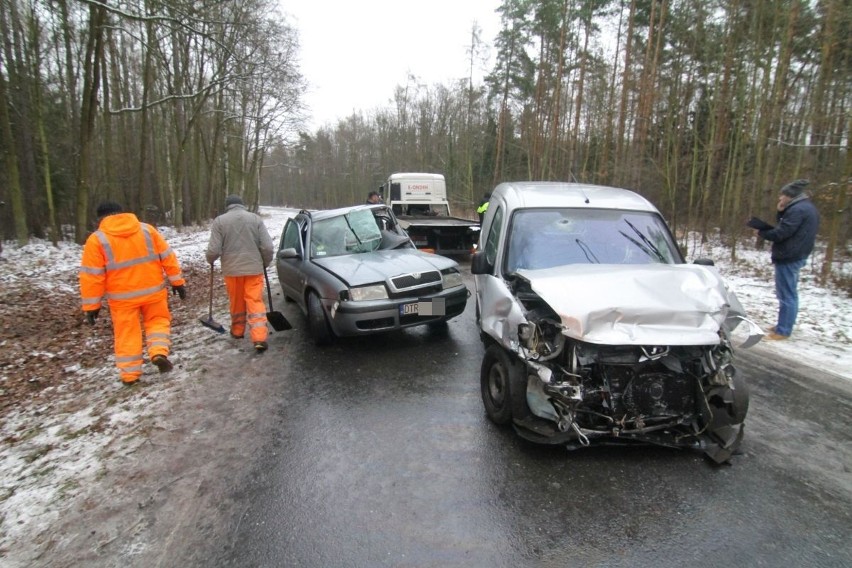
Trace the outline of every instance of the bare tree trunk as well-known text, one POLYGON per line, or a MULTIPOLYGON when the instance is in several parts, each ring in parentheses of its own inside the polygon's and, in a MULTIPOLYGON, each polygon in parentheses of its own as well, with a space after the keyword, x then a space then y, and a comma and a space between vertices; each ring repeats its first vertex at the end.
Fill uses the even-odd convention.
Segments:
MULTIPOLYGON (((579 68, 579 76, 574 99, 575 104, 572 130, 569 143, 568 152, 568 163, 572 175, 576 175, 577 171, 575 166, 576 160, 576 153, 579 142, 580 122, 582 111, 585 83, 586 70, 588 63, 588 47, 589 43, 592 19, 592 7, 587 7, 588 11, 583 19, 583 26, 584 36, 583 47, 580 53, 579 68)), ((563 43, 564 41, 564 27, 563 29, 563 43)), ((567 11, 567 2, 565 8, 567 11)))
MULTIPOLYGON (((607 97, 606 122, 604 137, 603 149, 595 168, 596 176, 598 183, 611 183, 612 169, 610 165, 612 152, 618 152, 616 147, 620 147, 620 142, 615 140, 614 123, 616 115, 615 110, 616 90, 618 74, 618 55, 621 49, 622 41, 622 36, 621 32, 624 18, 623 0, 619 14, 616 44, 614 50, 614 55, 611 77, 607 97)), ((626 85, 622 85, 622 98, 623 98, 626 85)))
POLYGON ((42 73, 41 68, 41 43, 39 35, 37 22, 33 19, 30 32, 32 49, 36 51, 33 56, 32 74, 34 79, 33 90, 31 97, 33 101, 33 112, 36 125, 42 160, 42 171, 46 201, 48 210, 48 222, 50 238, 53 245, 57 246, 61 236, 59 230, 59 226, 57 222, 51 176, 50 154, 47 137, 45 130, 43 114, 42 85, 40 79, 42 73))
POLYGON ((627 36, 625 42, 624 67, 622 78, 622 84, 621 99, 619 109, 618 126, 616 139, 615 164, 622 163, 625 155, 625 149, 627 145, 626 135, 626 131, 628 108, 628 95, 630 91, 633 42, 633 37, 635 24, 636 0, 631 0, 628 18, 628 23, 627 36))
POLYGON ((92 147, 95 131, 98 91, 100 83, 100 64, 103 57, 103 27, 106 20, 106 10, 104 6, 92 6, 89 10, 89 19, 88 38, 84 62, 84 79, 80 129, 79 158, 77 170, 77 199, 75 237, 78 244, 83 244, 87 233, 90 186, 90 165, 92 157, 92 147))
MULTIPOLYGON (((148 149, 149 115, 148 103, 152 79, 152 52, 154 48, 156 35, 152 23, 149 19, 145 26, 146 38, 146 45, 142 47, 144 51, 144 59, 142 73, 142 92, 140 104, 141 112, 139 131, 139 154, 137 176, 136 181, 137 185, 136 189, 139 211, 143 212, 149 203, 154 206, 151 192, 146 182, 149 165, 148 149)), ((158 209, 162 209, 162 203, 156 205, 158 209)))
POLYGON ((15 232, 18 244, 22 246, 27 243, 29 233, 21 189, 18 165, 18 159, 8 111, 9 106, 6 91, 6 80, 2 73, 3 65, 0 59, 0 121, 2 129, 3 145, 6 149, 5 161, 8 174, 8 186, 15 228, 15 232))

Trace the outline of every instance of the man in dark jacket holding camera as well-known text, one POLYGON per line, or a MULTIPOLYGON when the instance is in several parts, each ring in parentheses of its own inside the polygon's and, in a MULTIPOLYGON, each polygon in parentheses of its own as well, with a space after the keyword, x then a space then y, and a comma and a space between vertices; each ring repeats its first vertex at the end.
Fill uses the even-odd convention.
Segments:
POLYGON ((748 223, 750 227, 755 228, 761 237, 772 242, 771 259, 775 269, 775 279, 776 295, 779 301, 779 313, 776 325, 770 329, 766 339, 773 340, 786 340, 791 334, 798 314, 798 285, 799 273, 813 249, 819 225, 819 212, 804 190, 809 181, 801 179, 785 185, 781 190, 777 207, 777 226, 773 226, 753 217, 748 223))

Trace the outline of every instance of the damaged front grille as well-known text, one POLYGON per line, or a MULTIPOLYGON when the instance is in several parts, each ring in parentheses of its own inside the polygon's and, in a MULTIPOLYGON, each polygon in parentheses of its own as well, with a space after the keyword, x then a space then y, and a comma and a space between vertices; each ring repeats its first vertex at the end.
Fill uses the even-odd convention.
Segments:
POLYGON ((636 416, 640 415, 655 416, 691 415, 695 410, 694 384, 685 377, 665 372, 647 372, 633 375, 620 393, 612 392, 613 399, 618 395, 620 414, 636 416))

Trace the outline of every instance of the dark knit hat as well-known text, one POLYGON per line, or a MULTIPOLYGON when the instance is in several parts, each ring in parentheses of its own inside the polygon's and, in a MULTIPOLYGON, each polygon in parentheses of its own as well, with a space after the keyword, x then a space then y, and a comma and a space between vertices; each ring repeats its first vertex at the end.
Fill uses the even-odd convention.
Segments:
POLYGON ((225 202, 225 206, 236 205, 234 204, 244 205, 243 200, 238 195, 233 194, 226 196, 225 202))
POLYGON ((111 215, 121 213, 123 212, 123 208, 120 204, 113 202, 108 201, 100 203, 96 210, 96 214, 98 218, 102 218, 111 215))
POLYGON ((781 188, 781 194, 794 198, 797 197, 803 193, 805 187, 809 184, 809 180, 804 179, 800 179, 789 183, 781 188))

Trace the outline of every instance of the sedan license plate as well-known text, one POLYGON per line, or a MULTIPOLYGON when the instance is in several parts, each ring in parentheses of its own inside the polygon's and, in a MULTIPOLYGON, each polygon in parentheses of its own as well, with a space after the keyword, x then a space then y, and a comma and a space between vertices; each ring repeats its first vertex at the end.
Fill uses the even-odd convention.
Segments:
POLYGON ((406 304, 401 304, 399 307, 400 316, 413 315, 428 316, 426 317, 442 316, 446 315, 445 298, 434 298, 406 304))
POLYGON ((413 315, 417 315, 419 312, 419 302, 413 302, 415 303, 402 304, 399 306, 399 310, 400 316, 413 315))

